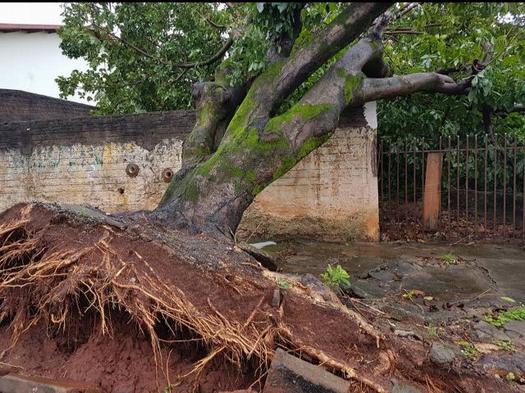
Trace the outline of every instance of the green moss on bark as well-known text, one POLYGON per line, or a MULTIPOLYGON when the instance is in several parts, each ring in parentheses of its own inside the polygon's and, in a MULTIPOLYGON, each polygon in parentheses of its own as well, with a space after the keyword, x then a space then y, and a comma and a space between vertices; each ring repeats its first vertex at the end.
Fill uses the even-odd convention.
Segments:
POLYGON ((274 172, 273 177, 274 181, 282 176, 292 168, 303 158, 315 149, 321 145, 329 138, 330 134, 326 134, 318 137, 313 136, 306 139, 298 150, 294 155, 290 155, 285 157, 281 160, 281 166, 274 172))
POLYGON ((308 104, 296 104, 282 115, 272 118, 265 127, 265 133, 271 133, 282 134, 282 129, 285 124, 290 123, 295 119, 304 122, 306 122, 314 118, 320 114, 331 109, 333 105, 327 104, 318 104, 314 105, 308 104))
POLYGON ((299 50, 311 44, 314 40, 314 36, 312 32, 306 28, 303 28, 303 29, 300 34, 295 41, 292 50, 291 55, 293 55, 299 50))
POLYGON ((364 77, 363 73, 360 73, 356 75, 347 75, 345 79, 344 94, 345 104, 349 104, 353 101, 355 93, 361 87, 364 77))

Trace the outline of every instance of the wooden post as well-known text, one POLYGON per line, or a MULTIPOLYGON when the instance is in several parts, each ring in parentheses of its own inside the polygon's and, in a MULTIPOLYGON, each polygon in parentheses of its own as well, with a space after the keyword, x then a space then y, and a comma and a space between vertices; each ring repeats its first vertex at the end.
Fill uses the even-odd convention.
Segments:
POLYGON ((429 153, 427 157, 426 173, 424 193, 423 220, 424 227, 429 230, 433 230, 437 228, 439 221, 439 217, 441 205, 441 183, 442 165, 443 153, 429 153))

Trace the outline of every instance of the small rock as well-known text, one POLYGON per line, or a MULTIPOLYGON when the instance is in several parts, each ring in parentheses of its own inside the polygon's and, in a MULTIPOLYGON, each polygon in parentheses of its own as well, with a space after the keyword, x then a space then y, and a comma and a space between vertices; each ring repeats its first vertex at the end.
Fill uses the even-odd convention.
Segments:
POLYGON ((453 349, 435 341, 432 345, 430 353, 430 360, 434 363, 438 365, 445 366, 451 365, 456 357, 456 353, 453 349))
POLYGON ((276 308, 280 306, 281 298, 280 290, 277 287, 273 292, 272 302, 272 306, 276 308))
POLYGON ((525 336, 525 321, 510 321, 506 323, 504 328, 505 328, 506 333, 509 332, 513 332, 521 336, 525 336))

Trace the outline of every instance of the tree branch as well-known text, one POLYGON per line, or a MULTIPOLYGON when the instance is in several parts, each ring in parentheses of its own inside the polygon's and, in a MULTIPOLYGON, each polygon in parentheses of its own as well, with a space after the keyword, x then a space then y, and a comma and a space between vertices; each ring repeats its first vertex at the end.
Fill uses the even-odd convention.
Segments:
POLYGON ((316 37, 311 43, 302 47, 294 47, 294 50, 277 77, 271 97, 267 97, 272 109, 276 107, 298 86, 303 82, 324 63, 361 34, 376 17, 390 7, 393 3, 353 3, 346 7, 336 19, 322 30, 315 33, 316 37))
POLYGON ((209 59, 201 61, 184 63, 173 63, 157 56, 151 54, 141 48, 105 29, 98 27, 93 26, 85 28, 98 39, 103 39, 103 35, 110 40, 116 41, 132 49, 138 53, 144 56, 159 62, 169 67, 184 68, 194 68, 209 65, 221 59, 233 43, 233 39, 230 37, 219 50, 212 56, 209 59))
POLYGON ((220 50, 207 60, 189 63, 185 63, 173 64, 174 67, 183 68, 191 68, 209 65, 221 59, 228 50, 233 44, 233 39, 230 37, 224 44, 220 50))
POLYGON ((419 91, 434 92, 456 95, 465 93, 470 86, 472 76, 457 83, 451 77, 433 72, 428 73, 416 73, 407 75, 388 78, 368 78, 364 79, 357 104, 382 99, 408 95, 419 91))

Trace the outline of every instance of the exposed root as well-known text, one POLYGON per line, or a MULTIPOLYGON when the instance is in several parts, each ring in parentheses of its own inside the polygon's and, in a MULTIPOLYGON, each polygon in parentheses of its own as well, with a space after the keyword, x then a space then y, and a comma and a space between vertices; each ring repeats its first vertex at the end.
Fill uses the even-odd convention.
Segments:
MULTIPOLYGON (((326 293, 297 281, 292 284, 278 308, 271 301, 279 274, 251 266, 249 256, 234 251, 214 238, 196 238, 180 232, 165 234, 145 227, 159 237, 159 242, 143 235, 138 236, 99 222, 84 225, 69 218, 63 219, 49 207, 38 207, 40 216, 33 218, 32 204, 13 209, 7 220, 5 213, 0 217, 0 324, 10 327, 11 345, 0 354, 1 361, 31 327, 41 324, 57 334, 62 333, 78 319, 89 315, 98 323, 97 332, 104 335, 113 335, 112 314, 127 315, 149 340, 157 370, 163 373, 170 385, 169 358, 164 359, 165 346, 180 342, 191 342, 205 348, 207 352, 191 369, 178 376, 174 383, 193 375, 196 382, 209 364, 218 357, 226 358, 239 367, 249 362, 257 368, 258 382, 264 377, 277 343, 282 344, 291 352, 297 352, 377 392, 387 392, 390 388, 387 376, 399 371, 397 355, 388 346, 382 333, 362 317, 333 298, 333 292, 326 293), (323 322, 344 330, 336 338, 330 337, 323 341, 323 322), (356 351, 348 355, 344 344, 354 343, 356 351), (177 339, 177 332, 187 332, 190 338, 177 339), (206 264, 213 259, 213 265, 206 264)), ((436 391, 438 384, 428 377, 425 383, 436 391)))
POLYGON ((285 341, 293 343, 295 348, 300 348, 300 351, 310 357, 319 361, 321 365, 329 367, 338 371, 343 374, 346 378, 355 380, 372 389, 378 393, 385 393, 390 390, 380 382, 372 380, 348 365, 331 357, 321 350, 312 347, 304 344, 295 337, 286 326, 280 326, 279 334, 283 339, 285 341))
POLYGON ((38 236, 25 231, 27 220, 5 223, 0 226, 0 321, 9 320, 12 331, 12 345, 4 353, 14 347, 22 334, 41 321, 64 330, 69 317, 73 314, 73 307, 80 315, 94 309, 99 316, 101 334, 112 334, 107 312, 112 309, 125 310, 150 337, 156 364, 162 364, 160 342, 155 329, 160 321, 170 321, 176 326, 188 328, 204 344, 211 348, 209 355, 197 362, 190 374, 199 374, 216 355, 223 353, 233 362, 240 365, 245 358, 254 356, 267 365, 274 349, 262 338, 271 333, 272 328, 253 323, 264 298, 259 301, 258 305, 244 323, 229 319, 220 313, 208 299, 209 308, 214 312, 205 312, 196 308, 179 288, 170 285, 160 278, 153 268, 135 251, 131 261, 121 259, 121 255, 112 248, 111 243, 114 236, 109 230, 105 230, 102 237, 91 246, 79 248, 56 250, 48 249, 38 236), (137 258, 149 269, 137 270, 137 258), (99 260, 97 264, 80 263, 82 259, 99 260), (37 311, 32 314, 26 313, 31 307, 37 311))

